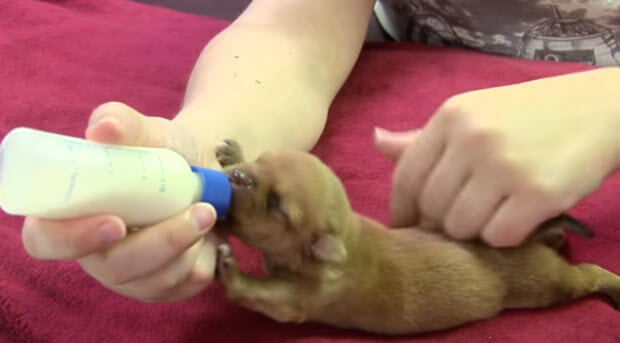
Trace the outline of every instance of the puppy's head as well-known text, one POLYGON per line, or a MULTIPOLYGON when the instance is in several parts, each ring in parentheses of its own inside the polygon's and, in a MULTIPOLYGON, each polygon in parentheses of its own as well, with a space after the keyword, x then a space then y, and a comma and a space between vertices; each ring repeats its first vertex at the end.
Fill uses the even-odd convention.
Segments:
POLYGON ((297 272, 308 262, 342 262, 346 257, 346 251, 341 239, 351 214, 350 206, 343 187, 336 175, 316 157, 302 152, 287 151, 278 153, 265 153, 254 162, 238 164, 226 170, 231 181, 233 192, 230 209, 223 226, 229 233, 237 237, 247 244, 261 250, 271 265, 287 268, 297 272))

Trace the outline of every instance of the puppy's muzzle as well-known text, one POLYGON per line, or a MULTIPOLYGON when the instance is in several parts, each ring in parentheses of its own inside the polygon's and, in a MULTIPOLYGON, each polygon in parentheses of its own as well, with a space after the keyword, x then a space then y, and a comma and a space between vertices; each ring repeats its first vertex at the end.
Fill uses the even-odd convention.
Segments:
POLYGON ((234 169, 228 173, 228 177, 232 185, 245 188, 252 188, 255 184, 255 182, 253 178, 245 172, 241 170, 237 169, 234 169))

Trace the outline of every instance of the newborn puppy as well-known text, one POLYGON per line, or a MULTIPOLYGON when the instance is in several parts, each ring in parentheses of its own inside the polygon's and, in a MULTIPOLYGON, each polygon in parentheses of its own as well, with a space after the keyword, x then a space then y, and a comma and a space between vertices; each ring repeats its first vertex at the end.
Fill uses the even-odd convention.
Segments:
POLYGON ((610 296, 616 305, 620 305, 620 277, 593 264, 569 265, 555 251, 563 241, 563 230, 553 223, 535 233, 523 246, 517 248, 493 249, 481 243, 453 241, 439 233, 414 228, 404 229, 389 229, 352 211, 342 184, 332 171, 312 155, 300 152, 267 153, 252 163, 241 163, 241 152, 236 142, 228 140, 218 148, 218 157, 223 163, 233 185, 233 196, 229 214, 218 229, 239 239, 263 252, 267 277, 255 277, 242 273, 238 268, 228 246, 223 244, 219 250, 218 277, 226 288, 228 297, 244 306, 282 322, 316 321, 344 328, 352 328, 386 334, 416 333, 453 327, 465 323, 494 316, 503 309, 544 307, 596 292, 603 292, 610 296))

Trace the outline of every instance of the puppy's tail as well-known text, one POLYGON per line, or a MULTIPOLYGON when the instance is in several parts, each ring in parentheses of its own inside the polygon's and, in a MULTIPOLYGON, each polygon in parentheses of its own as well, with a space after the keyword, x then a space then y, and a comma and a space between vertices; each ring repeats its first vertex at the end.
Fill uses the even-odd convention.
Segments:
POLYGON ((529 240, 539 242, 555 250, 559 250, 565 243, 566 239, 565 229, 566 229, 580 236, 588 238, 593 237, 593 232, 585 225, 570 215, 563 213, 544 222, 540 225, 536 231, 534 231, 529 240))

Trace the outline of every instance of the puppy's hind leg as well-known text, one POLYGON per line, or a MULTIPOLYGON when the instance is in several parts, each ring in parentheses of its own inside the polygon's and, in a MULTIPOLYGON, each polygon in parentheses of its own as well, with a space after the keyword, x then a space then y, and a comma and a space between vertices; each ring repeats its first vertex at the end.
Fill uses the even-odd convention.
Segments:
POLYGON ((218 249, 219 254, 218 269, 218 277, 220 281, 225 287, 229 298, 245 307, 255 311, 260 312, 280 322, 303 322, 306 318, 305 313, 299 305, 295 290, 293 285, 283 280, 276 278, 257 278, 243 273, 239 270, 227 244, 222 244, 218 249))
POLYGON ((584 263, 576 266, 572 266, 561 275, 561 285, 565 292, 568 298, 578 298, 593 293, 603 293, 609 296, 613 301, 617 309, 620 310, 620 276, 617 275, 605 269, 593 264, 584 263))
POLYGON ((215 152, 218 162, 222 168, 228 167, 228 166, 240 163, 244 161, 242 150, 238 142, 232 139, 225 139, 217 145, 215 152))
POLYGON ((607 295, 611 298, 614 303, 617 310, 620 310, 620 276, 598 266, 590 264, 584 264, 579 267, 587 269, 597 278, 597 291, 603 293, 607 295))

